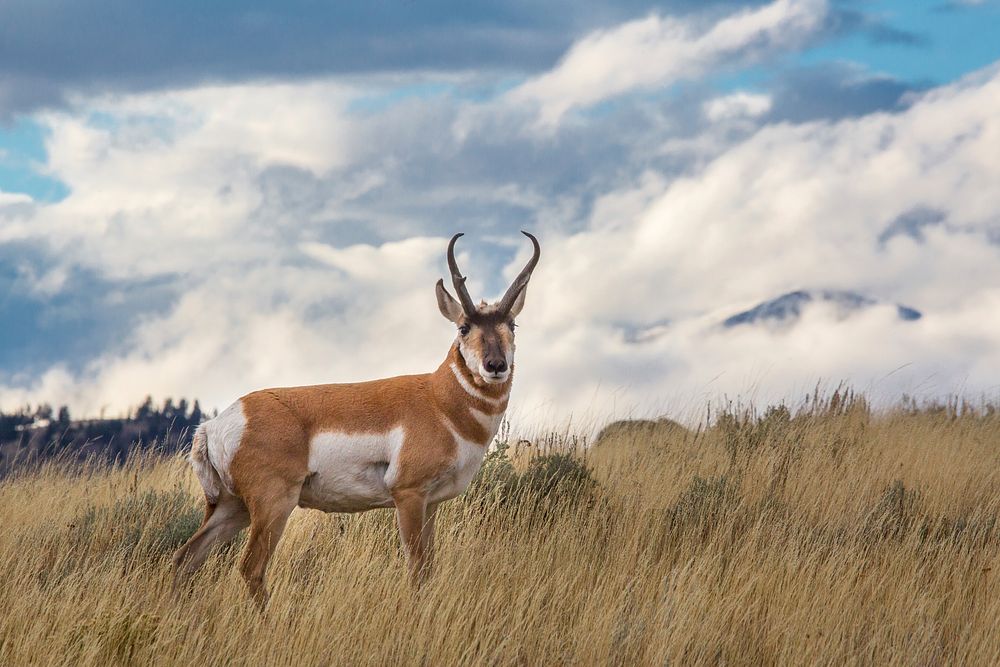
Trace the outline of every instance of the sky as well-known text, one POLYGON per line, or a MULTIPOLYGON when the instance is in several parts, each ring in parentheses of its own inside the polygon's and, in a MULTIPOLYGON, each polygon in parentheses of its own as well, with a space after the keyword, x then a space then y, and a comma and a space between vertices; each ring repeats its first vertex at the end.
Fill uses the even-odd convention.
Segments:
POLYGON ((446 274, 446 239, 460 231, 459 258, 474 298, 496 299, 530 255, 521 228, 537 234, 543 249, 519 322, 512 420, 523 425, 587 424, 615 417, 666 415, 691 421, 712 401, 797 401, 815 388, 847 383, 881 401, 961 395, 977 401, 1000 399, 1000 6, 992 0, 777 0, 769 1, 403 3, 63 1, 9 0, 0 7, 0 409, 44 402, 69 405, 74 416, 119 415, 145 398, 188 397, 220 409, 245 392, 263 387, 361 380, 435 369, 456 334, 437 311, 433 283, 446 274))

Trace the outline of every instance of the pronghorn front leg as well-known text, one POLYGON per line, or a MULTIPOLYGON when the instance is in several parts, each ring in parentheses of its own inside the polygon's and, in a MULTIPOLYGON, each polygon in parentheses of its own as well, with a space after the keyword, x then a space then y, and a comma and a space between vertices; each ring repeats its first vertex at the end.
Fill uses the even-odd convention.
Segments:
POLYGON ((425 493, 415 490, 403 490, 393 493, 396 510, 396 516, 401 541, 406 554, 412 584, 418 588, 426 574, 425 567, 428 541, 424 536, 427 513, 427 501, 425 493))

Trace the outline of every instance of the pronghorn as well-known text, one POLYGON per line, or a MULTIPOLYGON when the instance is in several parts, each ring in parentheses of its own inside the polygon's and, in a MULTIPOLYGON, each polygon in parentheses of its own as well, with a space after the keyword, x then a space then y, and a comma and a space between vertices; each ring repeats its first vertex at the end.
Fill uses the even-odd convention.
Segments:
POLYGON ((250 534, 240 569, 255 600, 266 605, 265 570, 295 506, 331 512, 356 512, 393 506, 412 581, 417 586, 430 567, 436 505, 461 494, 477 472, 506 410, 512 380, 514 347, 514 321, 524 305, 526 288, 541 251, 533 235, 523 232, 533 243, 533 255, 498 303, 474 305, 453 254, 458 234, 448 244, 447 259, 458 302, 447 292, 442 279, 435 284, 439 312, 458 327, 457 336, 442 364, 432 373, 388 378, 369 382, 266 389, 243 396, 216 417, 199 425, 193 438, 190 461, 205 494, 205 515, 200 529, 173 555, 178 582, 202 566, 213 545, 230 541, 249 524, 250 534))

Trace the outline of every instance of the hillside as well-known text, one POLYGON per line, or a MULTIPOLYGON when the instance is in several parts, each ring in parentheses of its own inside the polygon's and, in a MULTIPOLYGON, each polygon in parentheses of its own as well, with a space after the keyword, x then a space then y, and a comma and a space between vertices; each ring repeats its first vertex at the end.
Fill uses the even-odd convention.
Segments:
POLYGON ((148 450, 163 454, 175 453, 186 446, 190 433, 201 421, 204 416, 197 400, 190 404, 185 398, 176 403, 168 397, 160 407, 148 396, 140 405, 123 417, 74 420, 65 406, 55 409, 50 405, 27 406, 9 413, 0 412, 0 478, 14 467, 57 459, 62 461, 80 463, 88 460, 104 463, 122 463, 130 456, 148 450))
POLYGON ((838 397, 797 407, 723 412, 700 429, 616 426, 590 453, 560 450, 558 437, 544 447, 521 445, 514 463, 503 446, 490 456, 471 490, 439 513, 437 570, 419 594, 408 588, 390 510, 347 516, 297 510, 273 563, 271 606, 263 616, 249 604, 234 568, 235 549, 214 555, 190 591, 176 600, 170 593, 169 553, 198 525, 200 498, 192 475, 180 457, 135 459, 115 468, 54 463, 0 480, 0 502, 7 520, 0 541, 0 664, 353 664, 996 664, 1000 658, 1000 415, 993 407, 903 405, 876 413, 860 397, 838 397))

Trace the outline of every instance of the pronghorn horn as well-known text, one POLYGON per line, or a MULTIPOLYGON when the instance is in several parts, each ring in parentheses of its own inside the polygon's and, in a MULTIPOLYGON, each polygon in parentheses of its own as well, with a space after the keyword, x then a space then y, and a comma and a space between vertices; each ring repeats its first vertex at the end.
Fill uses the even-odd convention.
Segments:
POLYGON ((460 302, 464 311, 467 316, 471 316, 476 313, 476 308, 471 298, 465 285, 466 278, 462 276, 457 264, 454 253, 454 247, 458 238, 465 234, 459 233, 453 236, 449 244, 447 254, 448 263, 454 286, 460 302))
POLYGON ((540 247, 536 238, 531 234, 523 230, 520 232, 530 239, 533 245, 533 256, 512 283, 502 299, 498 308, 499 311, 505 313, 509 312, 518 296, 518 295, 527 285, 540 256, 540 247))

